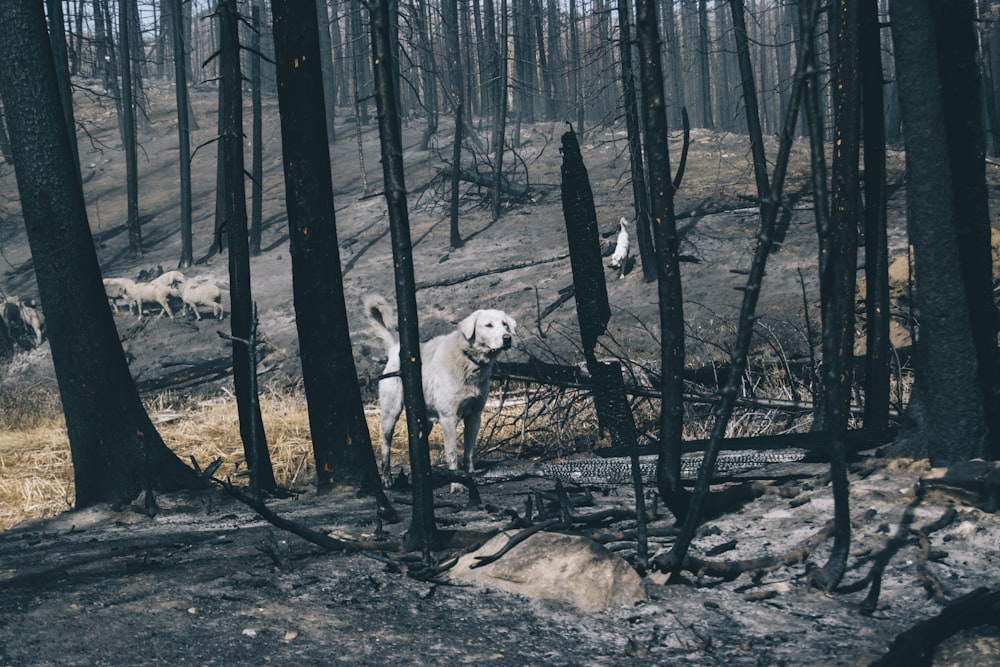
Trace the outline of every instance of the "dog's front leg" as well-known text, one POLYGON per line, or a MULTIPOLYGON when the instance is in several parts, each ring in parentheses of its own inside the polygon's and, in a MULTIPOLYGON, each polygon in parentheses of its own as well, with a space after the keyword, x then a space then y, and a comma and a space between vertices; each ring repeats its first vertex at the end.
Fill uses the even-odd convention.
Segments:
MULTIPOLYGON (((440 418, 446 464, 448 469, 454 471, 458 471, 457 442, 457 418, 440 418)), ((457 493, 463 488, 461 484, 451 483, 451 493, 457 493)))

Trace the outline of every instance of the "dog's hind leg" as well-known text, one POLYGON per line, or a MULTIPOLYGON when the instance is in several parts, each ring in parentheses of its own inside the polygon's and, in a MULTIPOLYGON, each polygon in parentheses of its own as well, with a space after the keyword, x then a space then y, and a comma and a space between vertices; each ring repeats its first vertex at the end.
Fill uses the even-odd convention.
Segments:
MULTIPOLYGON (((448 470, 458 471, 457 441, 457 418, 453 417, 449 415, 448 417, 440 416, 439 421, 441 427, 442 433, 445 457, 448 470)), ((451 483, 451 492, 455 493, 459 491, 463 488, 461 484, 451 483)))
POLYGON ((463 447, 463 469, 471 474, 475 472, 474 461, 474 453, 481 421, 482 414, 479 410, 475 410, 464 417, 463 447))
POLYGON ((392 484, 391 463, 390 458, 391 446, 394 430, 403 409, 402 394, 402 383, 397 380, 398 387, 394 386, 392 380, 380 382, 379 391, 379 398, 381 433, 381 473, 383 485, 388 488, 392 484))

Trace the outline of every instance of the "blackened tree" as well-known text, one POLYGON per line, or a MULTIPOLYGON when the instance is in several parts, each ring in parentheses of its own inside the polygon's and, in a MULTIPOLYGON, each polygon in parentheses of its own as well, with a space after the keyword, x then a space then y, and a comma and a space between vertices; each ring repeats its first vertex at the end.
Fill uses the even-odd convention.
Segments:
POLYGON ((150 421, 133 383, 107 302, 88 221, 82 188, 73 167, 70 139, 61 110, 59 89, 41 3, 0 3, 0 89, 10 129, 19 192, 41 300, 45 310, 53 360, 65 416, 73 463, 77 508, 104 502, 121 505, 134 499, 141 490, 171 490, 199 485, 199 477, 167 448, 150 421), (76 287, 70 292, 64 287, 71 283, 76 287))
POLYGON ((239 22, 236 0, 223 0, 218 7, 220 38, 221 108, 222 132, 220 138, 224 180, 222 190, 225 226, 229 251, 229 268, 231 291, 231 327, 234 383, 241 434, 247 463, 251 470, 251 489, 272 493, 276 488, 256 391, 254 354, 250 345, 256 325, 250 282, 248 220, 245 195, 242 108, 242 77, 239 59, 239 22))
POLYGON ((391 514, 391 505, 382 490, 362 401, 350 340, 334 212, 334 202, 323 98, 315 94, 321 83, 316 17, 311 0, 273 0, 272 6, 279 108, 293 278, 294 304, 319 490, 324 490, 338 484, 356 487, 375 495, 379 506, 391 514))
POLYGON ((910 239, 913 247, 916 302, 921 320, 916 346, 914 394, 907 411, 908 421, 899 445, 910 452, 928 455, 935 466, 986 455, 991 434, 987 420, 995 418, 996 318, 995 305, 982 296, 990 290, 989 219, 985 213, 984 156, 975 61, 974 8, 968 0, 933 3, 922 0, 891 5, 891 22, 906 155, 907 201, 910 239), (983 316, 972 312, 984 308, 983 316), (962 107, 974 103, 975 110, 962 107), (961 89, 972 84, 976 90, 961 89))

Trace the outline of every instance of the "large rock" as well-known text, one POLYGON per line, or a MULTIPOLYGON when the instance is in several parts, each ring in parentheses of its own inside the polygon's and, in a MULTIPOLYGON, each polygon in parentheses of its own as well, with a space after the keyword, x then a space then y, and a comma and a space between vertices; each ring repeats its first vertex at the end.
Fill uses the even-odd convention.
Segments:
POLYGON ((595 612, 614 607, 633 605, 646 599, 645 589, 641 578, 625 561, 589 538, 542 532, 532 535, 494 563, 472 569, 477 557, 498 553, 516 531, 498 534, 475 552, 464 555, 449 572, 450 579, 502 590, 532 598, 547 600, 572 606, 584 612, 595 612))

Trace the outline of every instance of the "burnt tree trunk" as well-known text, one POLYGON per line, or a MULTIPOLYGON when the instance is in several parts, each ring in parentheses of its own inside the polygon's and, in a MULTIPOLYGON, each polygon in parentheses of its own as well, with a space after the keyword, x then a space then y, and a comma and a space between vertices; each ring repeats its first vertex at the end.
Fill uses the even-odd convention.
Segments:
POLYGON ((447 89, 454 119, 454 133, 452 147, 452 159, 453 171, 450 184, 450 248, 455 249, 463 245, 458 223, 459 215, 460 177, 463 133, 464 101, 463 71, 458 36, 459 29, 457 0, 442 0, 442 8, 445 45, 449 83, 447 89))
POLYGON ((73 173, 70 137, 61 111, 60 96, 41 3, 0 2, 0 92, 11 133, 18 188, 40 296, 47 318, 47 331, 63 406, 74 469, 76 508, 106 502, 122 506, 135 498, 141 490, 172 490, 200 485, 195 472, 183 464, 165 445, 151 423, 133 383, 101 281, 101 274, 91 234, 78 173, 73 173))
POLYGON ((622 72, 623 100, 630 156, 630 169, 636 216, 635 226, 644 281, 649 282, 656 280, 656 259, 650 226, 649 201, 643 164, 643 155, 632 58, 631 7, 629 0, 618 0, 618 10, 620 21, 620 56, 622 72))
POLYGON ((260 255, 262 234, 263 178, 263 145, 260 37, 262 5, 262 0, 253 0, 251 7, 251 21, 252 31, 250 60, 251 108, 252 123, 251 146, 252 155, 251 180, 251 209, 249 235, 249 250, 252 256, 260 255))
POLYGON ((375 496, 380 508, 391 514, 392 508, 382 489, 363 406, 350 340, 336 227, 333 192, 323 99, 315 94, 321 77, 316 19, 311 0, 273 0, 272 15, 282 137, 282 147, 297 329, 319 490, 338 484, 352 486, 375 496))
POLYGON ((862 103, 864 142, 864 207, 866 350, 864 425, 867 429, 884 430, 888 427, 890 388, 889 309, 886 203, 886 166, 883 76, 881 57, 880 31, 877 0, 862 0, 860 8, 860 41, 862 85, 862 103))
POLYGON ((390 17, 387 0, 380 0, 371 7, 371 33, 385 197, 387 203, 395 271, 395 286, 400 344, 401 375, 409 439, 409 454, 413 487, 413 512, 406 544, 411 548, 420 548, 428 559, 436 538, 432 493, 433 489, 428 441, 429 423, 423 394, 414 272, 402 154, 402 141, 391 67, 390 17))
POLYGON ((239 23, 236 0, 221 0, 218 12, 220 30, 220 65, 222 96, 222 134, 220 138, 224 162, 224 182, 223 193, 228 246, 231 293, 231 325, 234 385, 240 422, 240 430, 247 462, 251 467, 251 491, 274 492, 276 487, 259 406, 251 389, 256 372, 249 343, 254 325, 254 312, 250 281, 248 232, 244 182, 243 132, 241 87, 242 81, 239 58, 239 23))
MULTIPOLYGON (((945 79, 958 73, 941 69, 938 39, 962 39, 958 15, 935 27, 936 16, 926 0, 892 4, 891 22, 906 153, 907 200, 910 239, 913 246, 916 301, 920 316, 920 334, 915 346, 915 397, 910 403, 898 444, 906 453, 929 456, 933 465, 940 466, 986 454, 988 433, 976 348, 960 252, 953 159, 965 152, 951 153, 955 129, 950 125, 960 117, 946 114, 945 79)), ((950 2, 947 14, 961 8, 950 2)))
POLYGON ((137 147, 134 91, 132 73, 130 13, 136 9, 132 0, 124 0, 119 7, 119 62, 121 74, 121 113, 119 117, 126 167, 127 213, 127 224, 130 252, 137 257, 142 255, 142 238, 139 217, 137 147))
POLYGON ((178 122, 177 126, 179 146, 180 225, 181 251, 178 265, 179 269, 190 267, 193 262, 192 201, 191 167, 189 98, 187 84, 186 52, 185 48, 181 0, 168 0, 169 4, 175 75, 175 96, 178 122))
POLYGON ((605 332, 611 314, 606 287, 593 194, 575 133, 571 130, 562 135, 562 204, 569 246, 575 298, 585 360, 593 380, 595 405, 601 430, 609 431, 613 447, 634 447, 636 440, 634 420, 624 390, 620 364, 599 362, 594 354, 598 337, 605 332))
POLYGON ((639 50, 645 143, 650 192, 650 214, 653 224, 657 263, 657 280, 661 334, 662 402, 660 424, 660 454, 657 466, 657 485, 667 507, 677 516, 685 515, 688 496, 681 483, 680 464, 683 418, 684 327, 680 269, 678 258, 679 245, 674 214, 674 189, 671 180, 663 75, 662 71, 658 22, 655 0, 639 0, 637 7, 637 35, 639 50))

